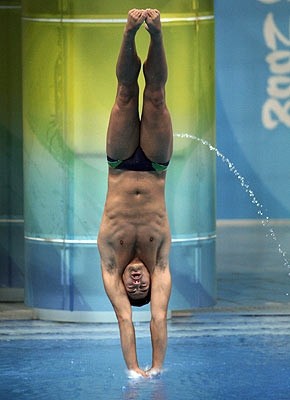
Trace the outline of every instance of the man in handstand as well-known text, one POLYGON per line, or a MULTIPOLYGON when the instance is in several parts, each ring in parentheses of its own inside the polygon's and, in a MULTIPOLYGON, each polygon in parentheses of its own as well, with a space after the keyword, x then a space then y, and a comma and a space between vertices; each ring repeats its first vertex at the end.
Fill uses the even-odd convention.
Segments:
POLYGON ((160 14, 158 10, 149 9, 145 10, 134 9, 129 12, 116 69, 118 83, 116 99, 111 113, 107 135, 107 157, 109 166, 108 189, 106 201, 98 238, 98 247, 100 251, 103 282, 106 292, 112 304, 118 320, 122 350, 127 368, 143 376, 147 376, 160 372, 164 361, 167 343, 167 311, 171 288, 171 277, 169 267, 169 256, 171 237, 164 196, 166 170, 172 153, 172 129, 170 116, 165 101, 165 85, 167 78, 167 67, 161 29, 160 14), (131 305, 140 306, 151 301, 151 319, 150 326, 152 346, 152 367, 146 372, 139 368, 136 351, 136 344, 131 305), (150 44, 147 59, 144 64, 143 69, 146 83, 143 96, 143 107, 140 121, 138 109, 139 90, 137 81, 141 66, 140 60, 136 53, 135 34, 143 23, 150 34, 150 44))

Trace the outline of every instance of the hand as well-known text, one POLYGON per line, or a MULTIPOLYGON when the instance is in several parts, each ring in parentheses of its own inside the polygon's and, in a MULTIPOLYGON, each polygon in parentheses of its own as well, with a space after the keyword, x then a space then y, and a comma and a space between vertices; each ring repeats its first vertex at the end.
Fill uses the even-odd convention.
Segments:
POLYGON ((155 377, 161 375, 162 371, 161 368, 150 368, 150 369, 146 371, 147 378, 148 377, 155 377))
POLYGON ((137 367, 138 368, 128 370, 128 377, 132 379, 141 377, 148 378, 147 372, 146 372, 143 370, 137 367))

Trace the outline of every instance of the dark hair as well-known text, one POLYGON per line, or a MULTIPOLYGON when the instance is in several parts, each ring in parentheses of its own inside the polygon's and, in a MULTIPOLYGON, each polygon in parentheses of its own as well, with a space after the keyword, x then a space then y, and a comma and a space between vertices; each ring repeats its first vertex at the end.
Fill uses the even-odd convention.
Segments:
POLYGON ((133 299, 129 296, 128 296, 131 306, 140 307, 141 307, 149 303, 151 299, 151 288, 150 286, 147 294, 144 298, 138 299, 133 299))

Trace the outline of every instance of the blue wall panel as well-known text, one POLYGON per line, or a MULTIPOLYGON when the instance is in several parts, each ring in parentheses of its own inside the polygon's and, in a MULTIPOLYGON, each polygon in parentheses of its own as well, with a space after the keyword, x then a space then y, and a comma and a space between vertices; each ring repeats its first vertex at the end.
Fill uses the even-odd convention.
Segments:
MULTIPOLYGON (((234 163, 236 168, 249 184, 259 202, 263 205, 263 209, 270 218, 290 218, 290 169, 289 165, 290 147, 290 38, 289 27, 290 13, 289 0, 215 0, 216 28, 216 87, 217 109, 217 148, 234 163)), ((217 160, 217 217, 225 219, 244 218, 256 218, 258 209, 242 188, 238 180, 221 160, 217 160)))

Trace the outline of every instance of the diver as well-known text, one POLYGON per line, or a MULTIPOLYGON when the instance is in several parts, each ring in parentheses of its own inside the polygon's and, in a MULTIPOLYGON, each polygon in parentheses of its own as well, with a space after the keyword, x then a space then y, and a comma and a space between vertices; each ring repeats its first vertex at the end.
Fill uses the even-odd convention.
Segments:
POLYGON ((154 9, 134 9, 129 11, 116 68, 117 81, 118 81, 116 98, 111 112, 107 134, 107 159, 109 167, 107 196, 98 237, 98 242, 104 287, 114 309, 119 325, 122 352, 128 369, 146 377, 160 372, 165 358, 167 343, 167 312, 171 289, 171 276, 169 266, 169 256, 171 237, 165 202, 165 184, 166 172, 172 153, 173 139, 171 119, 165 100, 165 86, 167 79, 167 66, 161 27, 160 12, 154 9), (152 367, 146 372, 139 367, 137 358, 135 333, 131 306, 141 306, 150 302, 151 313, 150 327, 152 347, 152 367), (143 66, 145 81, 141 119, 138 112, 139 87, 137 82, 142 63, 136 52, 135 35, 143 23, 150 36, 150 43, 147 58, 143 66))

